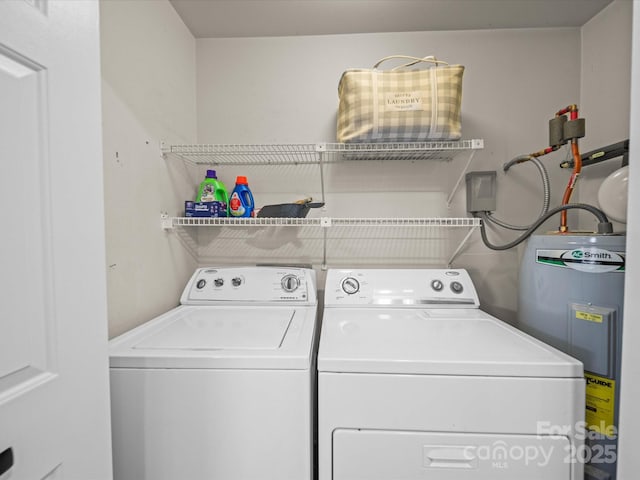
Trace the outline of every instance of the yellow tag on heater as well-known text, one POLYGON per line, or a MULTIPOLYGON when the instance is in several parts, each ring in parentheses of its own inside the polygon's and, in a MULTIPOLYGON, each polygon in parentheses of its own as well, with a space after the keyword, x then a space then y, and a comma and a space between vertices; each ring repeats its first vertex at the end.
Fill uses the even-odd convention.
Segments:
POLYGON ((586 407, 585 418, 587 425, 590 429, 605 435, 610 435, 614 428, 615 394, 615 380, 585 372, 586 386, 586 407))
POLYGON ((579 319, 593 322, 598 323, 602 323, 603 321, 603 316, 599 314, 587 313, 589 312, 576 311, 576 318, 579 319))

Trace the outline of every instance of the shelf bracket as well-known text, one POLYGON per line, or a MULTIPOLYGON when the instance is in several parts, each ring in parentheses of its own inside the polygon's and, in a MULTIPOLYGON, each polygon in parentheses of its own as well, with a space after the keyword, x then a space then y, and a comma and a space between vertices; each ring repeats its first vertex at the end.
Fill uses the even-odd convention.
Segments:
POLYGON ((454 196, 458 189, 466 173, 470 166, 474 156, 476 150, 471 150, 468 160, 457 181, 454 186, 452 191, 447 200, 447 208, 450 207, 454 196))
POLYGON ((321 267, 322 270, 325 271, 327 270, 327 238, 328 230, 332 225, 332 221, 331 217, 320 217, 320 225, 323 231, 323 257, 321 267))
POLYGON ((324 173, 324 156, 327 150, 326 143, 316 143, 315 148, 317 154, 319 169, 320 176, 321 198, 322 203, 325 203, 325 196, 324 173))
POLYGON ((167 212, 161 212, 160 216, 161 220, 161 226, 164 231, 171 230, 174 228, 173 222, 173 219, 169 216, 167 212))
POLYGON ((478 227, 473 225, 469 230, 458 246, 449 259, 447 263, 447 268, 451 268, 454 261, 458 256, 461 252, 464 246, 467 242, 473 233, 478 227))
POLYGON ((327 228, 323 229, 323 250, 322 257, 321 270, 326 272, 327 268, 327 228))
POLYGON ((162 155, 165 156, 169 153, 171 152, 171 148, 168 146, 167 145, 165 141, 161 140, 159 143, 159 147, 162 155))

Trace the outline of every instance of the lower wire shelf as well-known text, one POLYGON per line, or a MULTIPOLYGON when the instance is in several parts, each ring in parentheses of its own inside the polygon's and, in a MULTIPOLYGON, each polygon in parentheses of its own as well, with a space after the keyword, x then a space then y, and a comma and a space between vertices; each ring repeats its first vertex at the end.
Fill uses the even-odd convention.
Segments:
POLYGON ((174 217, 162 216, 162 228, 169 229, 176 227, 219 226, 254 226, 258 227, 265 226, 308 226, 331 227, 355 227, 364 226, 369 227, 373 226, 386 227, 457 227, 470 228, 480 226, 480 218, 442 218, 438 217, 430 218, 340 218, 330 217, 308 218, 257 218, 227 217, 174 217))
POLYGON ((329 217, 307 218, 270 218, 260 217, 256 218, 218 217, 171 217, 163 213, 161 217, 162 226, 165 230, 169 230, 180 227, 290 227, 318 227, 323 230, 324 242, 322 266, 326 268, 326 252, 327 230, 342 227, 351 228, 357 230, 360 226, 374 229, 387 227, 398 228, 410 227, 408 228, 444 229, 453 228, 458 229, 465 228, 469 230, 453 251, 447 263, 449 267, 460 253, 473 232, 481 225, 481 220, 477 218, 443 218, 439 217, 427 218, 343 218, 329 217))

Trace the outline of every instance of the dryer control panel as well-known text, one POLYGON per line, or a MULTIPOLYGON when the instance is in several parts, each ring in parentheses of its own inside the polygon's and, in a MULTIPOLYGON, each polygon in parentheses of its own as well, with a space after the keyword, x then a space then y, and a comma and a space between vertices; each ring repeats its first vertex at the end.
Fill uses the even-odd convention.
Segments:
POLYGON ((460 269, 337 269, 327 271, 325 294, 325 306, 361 306, 370 305, 375 306, 427 308, 479 308, 478 296, 472 281, 466 270, 460 269))
POLYGON ((181 305, 202 305, 232 303, 265 304, 276 304, 289 303, 303 305, 315 305, 317 301, 315 272, 311 269, 287 267, 268 267, 207 267, 197 269, 187 284, 181 298, 181 305))

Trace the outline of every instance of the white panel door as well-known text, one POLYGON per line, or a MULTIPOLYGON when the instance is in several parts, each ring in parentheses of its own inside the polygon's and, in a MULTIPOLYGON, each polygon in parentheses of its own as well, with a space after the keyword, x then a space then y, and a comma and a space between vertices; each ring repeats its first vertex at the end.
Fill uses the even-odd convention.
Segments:
POLYGON ((2 224, 0 239, 0 480, 32 480, 43 479, 102 480, 111 478, 109 418, 101 148, 98 1, 2 0, 0 4, 0 217, 2 224))

